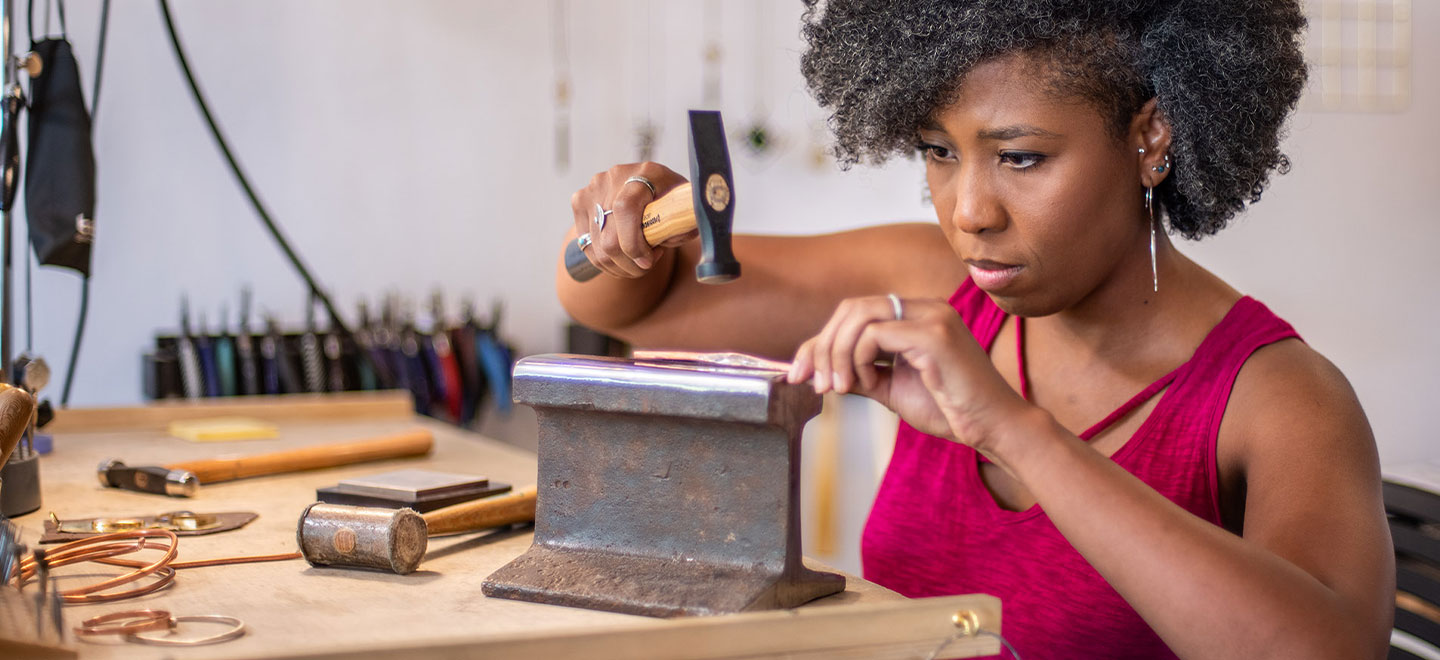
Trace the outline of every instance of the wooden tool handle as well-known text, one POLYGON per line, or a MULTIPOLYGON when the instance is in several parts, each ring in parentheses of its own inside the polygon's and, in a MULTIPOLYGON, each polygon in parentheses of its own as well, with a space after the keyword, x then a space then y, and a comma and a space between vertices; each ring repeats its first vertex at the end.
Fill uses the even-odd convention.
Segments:
POLYGON ((445 507, 423 514, 430 536, 459 532, 471 531, 515 523, 533 521, 535 514, 537 488, 533 485, 512 493, 445 507))
POLYGON ((4 464, 18 444, 29 424, 35 407, 35 399, 26 391, 0 382, 0 465, 4 464))
POLYGON ((692 184, 688 182, 679 186, 647 205, 642 212, 642 232, 648 245, 653 246, 671 238, 696 230, 697 225, 692 188, 692 184))
POLYGON ((283 473, 425 454, 433 447, 433 434, 424 428, 406 432, 363 441, 324 445, 251 456, 209 459, 169 464, 164 467, 174 470, 184 470, 193 473, 202 485, 248 477, 283 473))
MULTIPOLYGON (((647 205, 642 212, 642 232, 647 244, 654 246, 664 241, 696 230, 697 224, 691 183, 686 182, 647 205)), ((600 273, 599 269, 591 263, 578 244, 572 242, 566 248, 565 261, 568 273, 577 281, 587 281, 600 273)))

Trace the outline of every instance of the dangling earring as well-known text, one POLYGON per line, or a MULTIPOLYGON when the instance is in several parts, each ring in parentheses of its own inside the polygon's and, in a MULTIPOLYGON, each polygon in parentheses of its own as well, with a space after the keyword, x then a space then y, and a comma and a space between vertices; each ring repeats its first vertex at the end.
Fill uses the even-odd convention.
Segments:
MULTIPOLYGON (((1156 227, 1158 223, 1153 206, 1153 187, 1147 187, 1145 200, 1147 211, 1150 217, 1150 253, 1152 265, 1152 283, 1153 291, 1158 293, 1158 270, 1156 256, 1156 227)), ((1170 169, 1171 161, 1169 154, 1164 153, 1164 163, 1151 167, 1156 174, 1164 174, 1170 169)), ((1139 151, 1144 155, 1144 148, 1139 151)))
POLYGON ((1150 218, 1150 257, 1152 268, 1152 281, 1153 291, 1158 293, 1158 271, 1156 255, 1156 226, 1157 222, 1153 205, 1153 187, 1146 187, 1145 196, 1145 206, 1150 218))
MULTIPOLYGON (((1156 235, 1157 220, 1153 203, 1153 186, 1147 186, 1145 192, 1145 207, 1150 219, 1150 256, 1152 268, 1152 290, 1158 294, 1158 269, 1156 251, 1157 240, 1156 235)), ((1164 174, 1170 167, 1170 157, 1166 152, 1163 164, 1151 167, 1156 174, 1164 174)), ((1140 147, 1137 152, 1143 157, 1146 153, 1146 148, 1140 147)))

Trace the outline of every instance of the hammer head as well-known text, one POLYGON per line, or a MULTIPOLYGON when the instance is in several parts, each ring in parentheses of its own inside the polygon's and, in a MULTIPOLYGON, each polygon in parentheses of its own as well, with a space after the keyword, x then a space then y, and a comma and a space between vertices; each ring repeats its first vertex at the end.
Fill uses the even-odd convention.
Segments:
POLYGON ((722 283, 731 281, 740 275, 740 265, 733 255, 731 230, 733 221, 734 189, 726 138, 720 112, 692 110, 689 114, 690 123, 689 146, 692 190, 696 221, 701 241, 702 254, 696 269, 697 279, 704 283, 722 283))
POLYGON ((97 476, 102 486, 180 497, 192 497, 198 488, 198 480, 194 474, 185 470, 174 470, 159 466, 129 467, 117 459, 107 459, 98 465, 97 476))

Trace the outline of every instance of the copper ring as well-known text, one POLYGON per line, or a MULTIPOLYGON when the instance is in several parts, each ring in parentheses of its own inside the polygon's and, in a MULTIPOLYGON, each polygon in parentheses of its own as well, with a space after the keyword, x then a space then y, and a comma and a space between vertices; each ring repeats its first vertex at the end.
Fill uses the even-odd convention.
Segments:
POLYGON ((189 615, 172 617, 171 620, 177 624, 185 622, 204 622, 225 624, 233 627, 215 635, 194 639, 176 639, 147 637, 137 633, 126 634, 126 640, 134 642, 163 646, 194 646, 218 643, 241 637, 245 632, 245 624, 238 618, 220 615, 189 615))
MULTIPOLYGON (((158 591, 173 584, 175 577, 175 569, 169 566, 164 566, 151 573, 142 573, 137 579, 148 577, 153 577, 154 581, 146 585, 126 590, 107 593, 90 593, 76 594, 69 592, 62 592, 61 596, 65 603, 74 604, 89 604, 121 600, 136 597, 158 591)), ((96 560, 102 563, 111 563, 103 560, 96 560)))
MULTIPOLYGON (((152 592, 171 584, 174 578, 174 570, 168 566, 176 554, 177 536, 169 530, 141 529, 93 536, 63 544, 48 552, 46 564, 52 568, 88 561, 135 567, 129 573, 86 586, 60 591, 59 594, 65 603, 91 603, 122 599, 152 592), (143 550, 159 550, 164 553, 160 559, 150 563, 128 563, 114 557, 143 550), (148 585, 118 592, 98 593, 137 580, 147 576, 155 576, 155 581, 148 585), (155 538, 164 539, 157 544, 155 538)), ((35 578, 38 567, 33 555, 22 560, 20 575, 22 582, 35 578)))
POLYGON ((73 629, 77 635, 90 635, 127 634, 169 628, 174 625, 169 612, 162 610, 145 609, 114 612, 94 617, 83 621, 80 626, 73 629))

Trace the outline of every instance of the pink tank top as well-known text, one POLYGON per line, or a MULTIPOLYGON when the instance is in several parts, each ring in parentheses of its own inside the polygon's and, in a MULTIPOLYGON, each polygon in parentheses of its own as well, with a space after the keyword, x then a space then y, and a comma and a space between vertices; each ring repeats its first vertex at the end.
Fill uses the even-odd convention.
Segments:
MULTIPOLYGON (((1142 618, 1120 597, 1055 528, 1039 505, 1018 513, 1000 508, 979 478, 978 453, 961 444, 920 433, 901 422, 893 455, 861 539, 864 577, 911 598, 985 592, 1002 601, 1002 632, 1026 660, 1056 658, 1171 658, 1175 656, 1142 618)), ((1245 296, 1215 326, 1187 362, 1150 387, 1121 409, 1137 405, 1168 386, 1155 408, 1127 443, 1113 454, 1112 460, 1191 513, 1219 526, 1216 437, 1234 380, 1245 360, 1260 346, 1299 335, 1260 303, 1245 296)), ((967 279, 949 300, 980 343, 988 352, 1007 315, 967 279)), ((1080 436, 1087 440, 1121 416, 1113 414, 1080 436)))

